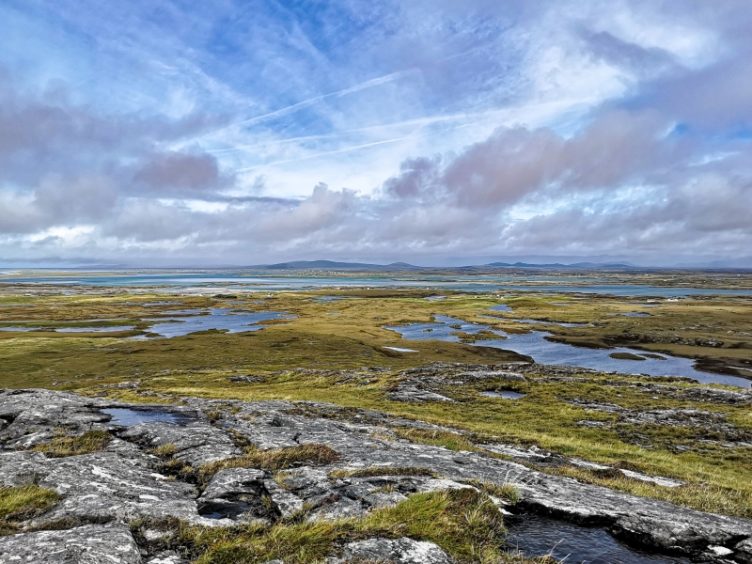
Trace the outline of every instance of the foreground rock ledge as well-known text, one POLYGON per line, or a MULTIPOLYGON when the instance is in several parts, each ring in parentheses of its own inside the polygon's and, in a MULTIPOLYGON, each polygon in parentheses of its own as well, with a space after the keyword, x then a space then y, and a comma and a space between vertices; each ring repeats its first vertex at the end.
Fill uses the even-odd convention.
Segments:
MULTIPOLYGON (((363 515, 372 509, 397 503, 414 492, 466 487, 469 480, 480 480, 517 486, 521 502, 512 511, 536 511, 587 524, 603 526, 629 542, 659 550, 720 561, 752 562, 752 521, 692 510, 534 471, 520 464, 469 452, 456 452, 397 439, 389 430, 396 425, 427 426, 369 411, 347 412, 347 417, 334 417, 343 411, 335 406, 305 402, 260 402, 220 401, 185 398, 180 407, 137 406, 46 390, 10 390, 0 392, 0 486, 17 486, 32 483, 56 490, 62 499, 47 512, 21 524, 21 533, 0 538, 0 562, 180 562, 178 555, 160 557, 137 545, 127 525, 134 519, 171 517, 202 526, 226 526, 241 522, 272 522, 305 506, 313 507, 310 520, 363 515), (253 444, 263 449, 308 444, 325 444, 341 455, 337 461, 317 468, 306 466, 287 471, 284 489, 263 469, 234 469, 218 472, 202 492, 196 484, 164 475, 159 470, 165 456, 178 463, 195 467, 239 455, 243 444, 253 444), (55 459, 30 449, 61 434, 78 435, 91 431, 107 431, 113 438, 102 451, 55 459), (334 477, 331 471, 369 467, 379 465, 430 469, 434 475, 360 477, 334 477), (114 423, 103 408, 133 408, 136 413, 153 414, 155 409, 174 417, 174 423, 155 421, 126 426, 114 423), (162 459, 153 454, 162 447, 162 459)), ((407 539, 375 539, 341 547, 331 562, 359 551, 365 554, 424 553, 441 563, 445 557, 439 548, 407 539)))

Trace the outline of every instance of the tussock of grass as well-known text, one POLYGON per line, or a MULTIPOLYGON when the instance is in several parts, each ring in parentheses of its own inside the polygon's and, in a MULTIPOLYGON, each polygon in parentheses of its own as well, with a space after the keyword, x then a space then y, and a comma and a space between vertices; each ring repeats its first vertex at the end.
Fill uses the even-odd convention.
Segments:
POLYGON ((16 522, 27 520, 43 513, 52 507, 59 499, 59 495, 53 490, 34 485, 12 487, 0 487, 0 534, 10 534, 16 530, 16 522))
POLYGON ((498 498, 513 504, 519 501, 520 497, 519 490, 513 484, 499 484, 492 482, 486 481, 472 480, 467 483, 477 488, 491 496, 498 498))
POLYGON ((111 437, 108 432, 99 430, 93 430, 77 436, 69 436, 63 435, 56 437, 49 442, 36 445, 32 449, 38 452, 41 452, 51 457, 64 457, 85 454, 102 450, 109 444, 111 437))
POLYGON ((375 537, 399 538, 404 537, 434 542, 440 546, 459 562, 518 562, 525 561, 502 552, 505 530, 501 513, 484 493, 470 489, 415 494, 396 506, 377 510, 362 518, 289 524, 281 523, 269 528, 249 527, 220 531, 210 531, 184 528, 180 534, 183 541, 190 539, 199 554, 197 564, 234 564, 263 562, 278 558, 289 564, 320 561, 347 542, 375 537))
POLYGON ((324 465, 334 462, 339 459, 339 454, 328 446, 314 443, 266 450, 261 450, 251 447, 241 456, 213 462, 203 466, 199 472, 202 479, 208 479, 220 470, 228 468, 254 468, 275 471, 306 465, 324 465))
POLYGON ((353 477, 351 478, 356 478, 386 476, 419 476, 436 477, 436 473, 428 468, 422 467, 408 467, 386 466, 372 466, 372 467, 353 469, 343 469, 332 471, 328 476, 333 479, 353 477))

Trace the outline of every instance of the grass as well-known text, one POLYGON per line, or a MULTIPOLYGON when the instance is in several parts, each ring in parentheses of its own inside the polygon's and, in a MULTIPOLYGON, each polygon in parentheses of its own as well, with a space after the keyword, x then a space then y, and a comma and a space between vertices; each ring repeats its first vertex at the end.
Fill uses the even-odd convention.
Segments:
POLYGON ((331 479, 352 478, 362 478, 384 476, 414 476, 437 477, 437 474, 429 468, 421 467, 378 466, 371 466, 371 467, 352 469, 341 469, 330 472, 329 476, 331 479))
POLYGON ((264 450, 260 450, 254 447, 248 448, 245 454, 241 456, 217 461, 205 465, 200 468, 199 473, 203 480, 208 480, 220 470, 228 468, 252 468, 268 470, 273 472, 306 465, 324 465, 332 463, 339 459, 339 454, 328 446, 320 444, 303 444, 303 445, 264 450))
POLYGON ((111 437, 109 433, 105 431, 93 430, 77 436, 60 435, 48 442, 35 445, 32 450, 43 453, 51 457, 64 457, 85 454, 102 450, 109 444, 111 437))
POLYGON ((0 487, 0 534, 11 534, 17 530, 18 522, 28 520, 45 512, 57 503, 60 496, 53 490, 35 485, 26 485, 14 487, 0 487))
POLYGON ((501 513, 485 493, 471 488, 415 494, 396 506, 374 510, 365 517, 328 521, 280 523, 270 527, 251 526, 217 531, 184 526, 178 527, 178 543, 192 546, 197 564, 231 564, 258 563, 278 559, 290 564, 321 561, 345 543, 374 537, 397 538, 404 537, 436 543, 458 562, 500 563, 505 562, 534 562, 505 553, 503 549, 505 530, 501 513))
MULTIPOLYGON (((640 472, 677 478, 688 483, 680 489, 659 488, 626 480, 612 485, 633 493, 733 515, 751 516, 752 449, 723 448, 696 441, 687 430, 666 428, 660 430, 624 428, 609 414, 585 410, 571 403, 576 399, 617 404, 628 409, 695 408, 719 413, 739 428, 752 429, 749 405, 729 405, 685 400, 675 393, 658 394, 640 389, 642 382, 666 384, 667 380, 581 374, 582 381, 556 382, 532 373, 524 386, 525 400, 501 403, 477 395, 478 385, 453 386, 453 404, 408 404, 387 399, 400 370, 436 361, 484 364, 516 359, 516 355, 458 343, 415 341, 408 344, 417 354, 385 354, 382 346, 406 346, 395 333, 382 329, 386 325, 430 321, 433 314, 441 313, 502 329, 521 330, 514 318, 532 318, 566 322, 593 322, 591 327, 548 327, 561 340, 598 345, 628 344, 650 351, 683 354, 738 364, 749 359, 752 346, 752 301, 747 298, 718 297, 656 302, 655 307, 644 307, 645 300, 599 296, 515 294, 502 300, 514 309, 488 320, 489 307, 501 301, 495 296, 452 293, 437 303, 424 300, 425 291, 357 289, 325 292, 358 298, 326 303, 313 302, 311 293, 281 293, 262 298, 239 295, 243 309, 288 311, 297 317, 249 334, 205 334, 150 341, 129 341, 104 335, 0 333, 0 360, 6 387, 45 387, 94 394, 103 392, 130 401, 176 401, 181 395, 252 401, 277 399, 328 402, 350 409, 364 408, 460 430, 464 434, 439 431, 393 430, 397 437, 453 449, 482 451, 484 440, 529 445, 610 465, 627 462, 640 472), (233 384, 227 377, 248 372, 264 377, 260 382, 233 384), (139 392, 107 387, 124 380, 140 380, 139 392), (579 425, 580 420, 600 420, 605 426, 592 429, 579 425), (648 311, 651 317, 631 318, 620 314, 632 311, 648 311), (632 441, 636 432, 647 437, 641 445, 632 441), (368 373, 370 367, 384 368, 385 372, 368 373)), ((40 324, 81 322, 92 319, 141 319, 155 315, 159 309, 140 305, 153 300, 179 301, 173 308, 206 307, 225 303, 205 296, 121 295, 0 296, 0 316, 9 324, 24 321, 40 324)), ((260 464, 255 454, 240 456, 236 464, 260 464)), ((670 274, 668 283, 678 285, 679 279, 670 274)), ((691 386, 672 382, 678 389, 691 386)), ((650 275, 636 281, 654 281, 650 275)))

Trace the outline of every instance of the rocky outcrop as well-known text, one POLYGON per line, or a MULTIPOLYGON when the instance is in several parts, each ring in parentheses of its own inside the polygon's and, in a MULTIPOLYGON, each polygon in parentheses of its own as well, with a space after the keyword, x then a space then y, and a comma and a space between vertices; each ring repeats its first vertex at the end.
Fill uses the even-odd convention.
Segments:
MULTIPOLYGON (((519 492, 519 503, 506 509, 515 512, 536 511, 581 523, 602 526, 630 542, 655 549, 749 563, 752 543, 752 522, 688 509, 536 471, 522 464, 476 452, 458 452, 399 439, 391 430, 396 427, 437 428, 377 413, 314 403, 215 401, 185 397, 181 407, 116 406, 150 421, 131 421, 131 427, 112 420, 105 410, 115 406, 108 400, 42 390, 0 391, 0 419, 6 423, 0 431, 0 485, 11 486, 34 483, 56 490, 61 500, 47 512, 19 524, 19 534, 0 538, 0 562, 179 562, 179 555, 154 549, 139 536, 137 543, 126 525, 136 519, 172 519, 213 527, 239 523, 271 523, 307 508, 303 518, 313 520, 365 515, 375 508, 390 506, 417 492, 473 487, 475 481, 514 485, 519 492), (194 468, 239 456, 246 444, 265 449, 314 444, 326 445, 340 454, 336 462, 304 463, 276 474, 262 468, 223 468, 202 481, 190 473, 169 475, 168 469, 174 466, 194 468), (72 437, 92 430, 107 431, 113 439, 101 450, 57 459, 28 449, 63 431, 72 437), (184 416, 160 421, 160 411, 184 416)), ((413 539, 370 539, 342 545, 332 558, 358 558, 399 562, 446 562, 440 549, 413 539), (424 560, 409 560, 419 553, 424 560)))
POLYGON ((349 543, 344 547, 341 556, 327 559, 327 564, 342 564, 358 562, 391 562, 399 564, 452 564, 452 561, 446 553, 434 543, 404 538, 397 539, 385 539, 377 538, 349 543))
POLYGON ((4 537, 0 537, 0 563, 44 564, 100 564, 105 563, 132 564, 141 564, 142 560, 140 551, 133 538, 128 527, 124 525, 110 524, 112 525, 87 525, 64 530, 41 531, 4 537))

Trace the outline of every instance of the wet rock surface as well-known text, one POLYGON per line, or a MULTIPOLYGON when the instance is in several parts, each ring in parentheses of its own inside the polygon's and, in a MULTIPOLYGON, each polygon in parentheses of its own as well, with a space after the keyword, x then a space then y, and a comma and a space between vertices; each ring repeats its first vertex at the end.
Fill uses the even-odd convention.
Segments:
MULTIPOLYGON (((438 428, 428 424, 396 418, 374 411, 341 408, 321 403, 273 401, 265 402, 222 401, 185 398, 181 407, 168 408, 194 414, 187 424, 154 421, 126 427, 113 423, 102 409, 140 407, 47 390, 0 391, 0 419, 6 423, 0 430, 0 487, 35 483, 57 491, 61 500, 46 512, 20 524, 19 534, 0 538, 0 562, 180 562, 183 555, 155 548, 139 534, 135 539, 127 525, 137 519, 170 519, 211 527, 250 522, 272 523, 306 509, 304 519, 315 520, 364 515, 376 508, 394 505, 415 493, 468 487, 475 480, 516 486, 520 499, 511 512, 536 512, 607 529, 620 538, 659 551, 669 551, 719 561, 749 562, 752 554, 752 521, 705 513, 578 482, 570 478, 545 474, 513 461, 496 458, 480 452, 458 452, 403 440, 393 433, 394 427, 438 428), (338 460, 317 465, 306 463, 275 473, 262 468, 221 468, 203 482, 186 475, 167 475, 165 463, 195 468, 240 456, 244 444, 263 449, 323 444, 340 454, 338 460), (27 449, 62 430, 71 436, 94 430, 110 432, 112 439, 101 451, 56 459, 27 449)), ((400 562, 449 562, 441 551, 411 539, 369 539, 342 545, 332 557, 400 562), (410 560, 420 553, 423 560, 410 560)), ((558 456, 537 449, 516 447, 521 461, 525 454, 542 459, 558 456)), ((447 374, 449 380, 474 371, 466 368, 447 374)), ((484 445, 504 451, 505 445, 484 445)), ((480 374, 461 378, 487 378, 480 374)))

